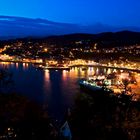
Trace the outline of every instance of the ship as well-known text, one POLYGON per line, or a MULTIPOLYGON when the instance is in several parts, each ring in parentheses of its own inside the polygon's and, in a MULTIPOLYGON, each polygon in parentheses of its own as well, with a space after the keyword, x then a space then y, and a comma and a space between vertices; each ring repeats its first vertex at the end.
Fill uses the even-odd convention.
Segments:
POLYGON ((89 82, 89 81, 85 79, 86 80, 83 79, 79 81, 79 84, 81 89, 85 89, 93 91, 98 91, 102 90, 102 87, 101 86, 97 86, 95 82, 89 82))
POLYGON ((113 90, 109 88, 108 87, 109 84, 107 80, 103 79, 93 79, 90 78, 86 79, 81 79, 79 82, 80 88, 84 91, 92 93, 90 92, 94 93, 92 92, 97 92, 112 93, 113 91, 113 90))

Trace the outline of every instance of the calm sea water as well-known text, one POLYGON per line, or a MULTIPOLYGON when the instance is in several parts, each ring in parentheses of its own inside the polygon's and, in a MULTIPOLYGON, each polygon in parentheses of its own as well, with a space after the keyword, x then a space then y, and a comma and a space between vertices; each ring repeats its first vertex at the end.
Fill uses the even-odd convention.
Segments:
POLYGON ((62 120, 67 109, 68 108, 73 106, 74 105, 74 101, 77 94, 80 93, 80 89, 78 83, 79 79, 88 77, 89 75, 105 73, 110 73, 115 70, 107 69, 102 69, 90 67, 88 70, 84 70, 81 68, 76 68, 78 67, 73 68, 69 71, 63 70, 64 71, 48 70, 40 70, 35 68, 32 64, 18 63, 0 63, 0 68, 5 68, 9 70, 9 71, 13 73, 13 79, 14 83, 13 90, 20 94, 25 96, 29 99, 41 104, 48 106, 48 110, 49 114, 53 119, 62 120))

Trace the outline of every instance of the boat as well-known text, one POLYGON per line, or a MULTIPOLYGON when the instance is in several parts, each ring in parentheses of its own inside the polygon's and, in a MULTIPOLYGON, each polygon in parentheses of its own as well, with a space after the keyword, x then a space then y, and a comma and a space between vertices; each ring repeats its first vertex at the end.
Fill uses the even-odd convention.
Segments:
POLYGON ((85 91, 88 92, 95 92, 95 91, 99 92, 112 93, 113 91, 109 88, 107 88, 107 81, 106 80, 98 79, 94 79, 88 78, 90 79, 83 79, 79 81, 80 88, 85 91))
POLYGON ((90 82, 86 80, 80 80, 79 84, 81 89, 85 89, 93 91, 98 91, 102 90, 102 87, 98 86, 97 85, 95 82, 90 82))

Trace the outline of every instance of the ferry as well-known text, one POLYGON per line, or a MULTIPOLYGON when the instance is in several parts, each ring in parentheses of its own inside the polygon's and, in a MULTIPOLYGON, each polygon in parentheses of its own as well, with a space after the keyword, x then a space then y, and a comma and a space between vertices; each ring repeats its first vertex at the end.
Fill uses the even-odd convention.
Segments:
POLYGON ((113 91, 113 90, 107 87, 110 83, 109 82, 109 81, 105 79, 103 77, 99 79, 96 78, 95 80, 95 78, 91 79, 92 78, 84 79, 80 80, 79 83, 81 89, 88 92, 92 92, 99 91, 97 92, 103 91, 108 93, 112 93, 113 91))
POLYGON ((88 89, 92 91, 98 91, 102 90, 102 87, 101 86, 97 86, 95 82, 90 82, 86 80, 81 80, 80 79, 79 84, 82 90, 83 89, 88 89))

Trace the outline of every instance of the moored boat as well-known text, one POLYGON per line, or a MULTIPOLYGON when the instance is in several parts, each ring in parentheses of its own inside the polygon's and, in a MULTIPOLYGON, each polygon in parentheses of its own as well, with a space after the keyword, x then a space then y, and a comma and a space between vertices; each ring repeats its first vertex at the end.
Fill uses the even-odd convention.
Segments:
POLYGON ((98 91, 96 92, 101 92, 104 91, 102 92, 112 93, 112 90, 111 89, 107 87, 107 81, 105 80, 94 79, 94 80, 90 78, 91 79, 83 79, 79 81, 80 88, 85 91, 89 92, 93 92, 98 91))
POLYGON ((98 91, 102 90, 102 87, 98 86, 97 86, 95 82, 90 82, 86 80, 80 80, 79 84, 81 88, 82 89, 84 89, 87 90, 85 89, 93 91, 98 91))

